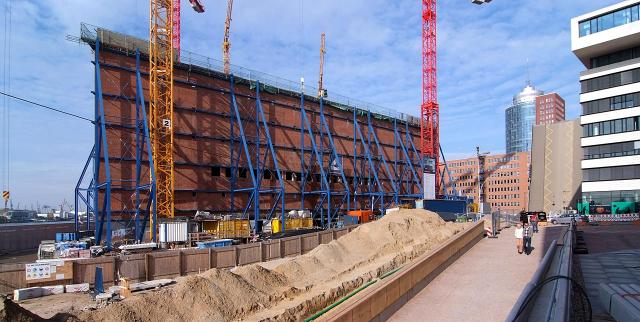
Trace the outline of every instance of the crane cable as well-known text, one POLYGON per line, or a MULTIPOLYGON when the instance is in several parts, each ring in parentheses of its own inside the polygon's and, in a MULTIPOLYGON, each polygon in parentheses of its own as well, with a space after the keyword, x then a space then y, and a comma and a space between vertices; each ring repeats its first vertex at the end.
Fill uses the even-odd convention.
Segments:
MULTIPOLYGON (((3 197, 5 192, 9 193, 10 183, 10 117, 10 100, 5 96, 3 99, 1 127, 2 127, 1 140, 3 148, 2 155, 2 179, 3 197)), ((11 55, 12 13, 11 0, 5 1, 4 20, 3 56, 3 92, 10 93, 11 91, 11 55)), ((4 206, 6 208, 8 199, 10 199, 6 195, 4 206)))

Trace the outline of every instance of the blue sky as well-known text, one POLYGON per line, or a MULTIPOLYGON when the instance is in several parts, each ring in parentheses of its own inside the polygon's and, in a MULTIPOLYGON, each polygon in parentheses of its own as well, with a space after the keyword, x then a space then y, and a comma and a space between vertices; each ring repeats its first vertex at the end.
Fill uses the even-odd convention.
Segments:
MULTIPOLYGON (((488 5, 476 6, 465 0, 441 0, 439 5, 438 56, 439 98, 441 109, 441 142, 448 159, 472 155, 477 144, 485 151, 504 152, 504 109, 525 84, 528 59, 532 85, 546 92, 558 92, 567 101, 567 118, 575 118, 580 114, 578 74, 583 68, 570 51, 570 18, 618 2, 611 0, 592 1, 576 0, 495 0, 488 5)), ((233 64, 293 80, 304 76, 308 84, 317 84, 319 34, 324 31, 328 35, 324 83, 330 91, 418 116, 421 96, 420 0, 323 0, 235 0, 231 33, 233 64)), ((93 73, 90 48, 65 40, 66 35, 79 35, 80 22, 85 22, 140 37, 148 37, 148 0, 61 1, 57 0, 35 1, 13 0, 11 26, 11 89, 14 94, 91 118, 93 111, 93 73)), ((75 184, 93 143, 92 127, 89 123, 11 101, 11 187, 14 206, 58 205, 65 199, 72 203, 75 184)), ((198 15, 182 0, 182 48, 220 59, 226 0, 202 0, 207 12, 198 15)))

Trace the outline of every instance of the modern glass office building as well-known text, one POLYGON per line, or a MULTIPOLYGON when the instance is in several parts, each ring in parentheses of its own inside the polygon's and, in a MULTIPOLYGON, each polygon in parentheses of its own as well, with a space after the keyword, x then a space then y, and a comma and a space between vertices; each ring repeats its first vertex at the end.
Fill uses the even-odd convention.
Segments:
POLYGON ((505 110, 505 125, 506 153, 512 153, 530 151, 532 138, 532 128, 536 121, 536 97, 544 93, 528 84, 522 91, 514 96, 512 105, 505 110))
POLYGON ((581 85, 580 102, 583 109, 580 121, 582 128, 581 146, 583 151, 582 167, 582 202, 577 205, 581 212, 612 214, 637 213, 640 208, 640 0, 627 0, 571 19, 572 51, 584 66, 585 70, 581 71, 579 77, 581 85))

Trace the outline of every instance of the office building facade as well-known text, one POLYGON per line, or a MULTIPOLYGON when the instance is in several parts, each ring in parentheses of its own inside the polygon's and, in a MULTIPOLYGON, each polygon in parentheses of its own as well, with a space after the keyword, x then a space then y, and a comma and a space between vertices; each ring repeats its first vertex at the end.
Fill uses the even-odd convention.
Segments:
POLYGON ((585 67, 579 76, 581 87, 580 101, 583 110, 580 119, 582 130, 581 144, 583 151, 583 157, 581 162, 582 174, 582 208, 586 203, 591 213, 595 209, 600 213, 616 213, 637 212, 640 204, 640 133, 639 129, 640 113, 640 0, 629 0, 576 17, 571 20, 572 51, 585 67))
POLYGON ((500 210, 501 212, 515 214, 527 209, 527 204, 529 189, 529 152, 518 152, 517 153, 485 155, 462 159, 448 161, 447 163, 451 177, 447 173, 444 177, 444 184, 442 188, 450 195, 456 194, 472 198, 477 203, 479 197, 481 202, 490 206, 492 211, 500 210), (479 195, 479 185, 481 194, 479 195))
POLYGON ((582 150, 580 145, 581 133, 580 120, 565 121, 539 125, 533 127, 532 149, 531 153, 536 157, 531 159, 531 178, 529 198, 529 210, 534 211, 543 211, 549 214, 556 214, 568 210, 576 208, 576 204, 581 198, 581 170, 582 150))
POLYGON ((536 123, 536 98, 544 93, 528 84, 522 91, 514 96, 512 105, 506 108, 505 113, 505 127, 506 153, 513 153, 530 151, 531 147, 531 133, 533 125, 536 123))
POLYGON ((559 94, 555 93, 549 93, 536 97, 536 121, 535 125, 550 124, 561 122, 565 120, 565 101, 559 94))

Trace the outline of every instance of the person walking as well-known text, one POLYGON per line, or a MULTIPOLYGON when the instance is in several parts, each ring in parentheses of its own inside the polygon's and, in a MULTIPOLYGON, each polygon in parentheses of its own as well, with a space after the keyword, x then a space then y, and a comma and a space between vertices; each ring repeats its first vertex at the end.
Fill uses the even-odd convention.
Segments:
POLYGON ((515 231, 516 245, 518 253, 521 254, 523 253, 523 227, 521 223, 518 223, 516 226, 515 231))
POLYGON ((531 253, 531 245, 532 231, 531 226, 527 223, 525 223, 523 229, 524 252, 528 255, 531 253))
POLYGON ((530 220, 533 232, 534 233, 538 233, 538 224, 539 218, 537 213, 535 213, 531 216, 530 220))

